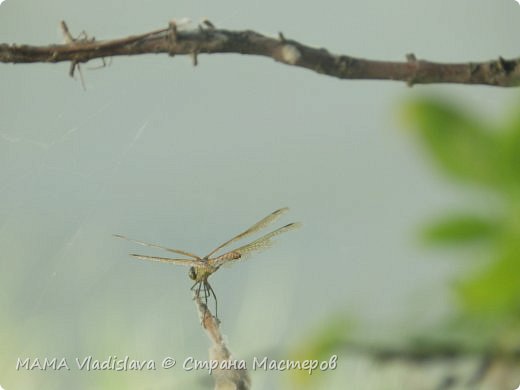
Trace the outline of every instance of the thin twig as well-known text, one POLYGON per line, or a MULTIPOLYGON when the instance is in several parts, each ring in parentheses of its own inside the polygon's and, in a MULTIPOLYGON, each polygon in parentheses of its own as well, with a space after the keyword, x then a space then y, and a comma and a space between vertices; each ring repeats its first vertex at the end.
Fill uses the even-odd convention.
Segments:
MULTIPOLYGON (((69 70, 69 76, 74 78, 74 73, 77 68, 79 74, 80 80, 83 90, 86 90, 86 87, 81 67, 78 61, 74 60, 71 63, 69 70)), ((67 44, 73 44, 79 40, 75 38, 71 34, 65 21, 60 21, 60 25, 64 39, 67 44)), ((85 40, 87 39, 85 33, 85 40)), ((90 40, 93 41, 95 40, 90 40)))
POLYGON ((448 63, 436 63, 418 59, 412 54, 407 55, 407 61, 401 62, 377 61, 329 53, 326 49, 310 47, 296 41, 287 39, 281 34, 276 38, 266 36, 250 30, 234 31, 214 28, 213 23, 204 22, 198 28, 187 30, 177 28, 174 23, 170 23, 169 27, 142 34, 119 39, 99 41, 86 39, 73 41, 60 45, 37 46, 10 44, 0 44, 0 62, 9 63, 59 62, 66 61, 78 64, 96 58, 154 53, 166 53, 170 55, 189 55, 194 60, 200 54, 233 53, 264 56, 289 65, 306 68, 318 73, 342 79, 363 79, 405 81, 410 87, 416 84, 444 83, 479 84, 506 87, 515 87, 520 85, 520 58, 508 60, 501 57, 487 62, 448 63))

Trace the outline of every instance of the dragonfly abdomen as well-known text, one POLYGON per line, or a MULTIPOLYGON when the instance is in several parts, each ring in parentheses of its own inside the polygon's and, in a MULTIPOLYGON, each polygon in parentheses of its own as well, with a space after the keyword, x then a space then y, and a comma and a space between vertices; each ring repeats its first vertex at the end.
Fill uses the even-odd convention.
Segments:
POLYGON ((233 252, 230 252, 218 257, 218 260, 221 261, 225 261, 236 260, 242 257, 242 256, 240 253, 232 251, 233 252))

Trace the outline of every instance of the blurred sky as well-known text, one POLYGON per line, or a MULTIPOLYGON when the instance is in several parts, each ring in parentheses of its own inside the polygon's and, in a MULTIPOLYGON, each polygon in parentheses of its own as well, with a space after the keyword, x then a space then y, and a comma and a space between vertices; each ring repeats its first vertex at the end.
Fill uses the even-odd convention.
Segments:
MULTIPOLYGON (((193 67, 189 57, 160 55, 114 58, 108 67, 94 71, 95 61, 82 67, 87 89, 68 77, 69 64, 0 65, 0 221, 1 273, 0 384, 6 388, 66 388, 74 382, 78 388, 165 388, 205 377, 204 373, 167 372, 110 373, 15 371, 17 357, 93 357, 103 359, 111 355, 160 360, 165 356, 206 358, 208 343, 201 330, 189 289, 187 268, 137 261, 126 255, 131 252, 164 255, 111 237, 115 233, 203 254, 279 207, 289 206, 291 210, 277 226, 293 221, 303 221, 303 229, 281 236, 273 248, 233 267, 222 269, 210 279, 219 299, 222 329, 236 355, 245 358, 276 349, 281 353, 334 313, 345 312, 361 321, 369 334, 391 334, 412 318, 415 325, 428 324, 449 309, 449 279, 457 270, 446 253, 427 252, 416 243, 417 228, 436 213, 458 207, 465 201, 462 193, 436 173, 399 120, 400 104, 423 93, 445 96, 496 120, 518 101, 518 91, 481 86, 418 85, 411 89, 403 83, 380 81, 342 81, 278 63, 268 58, 232 55, 199 55, 199 66, 193 67)), ((0 6, 0 43, 50 44, 63 41, 58 24, 63 18, 75 36, 82 30, 99 39, 116 38, 166 27, 170 18, 210 19, 216 26, 229 29, 251 29, 275 36, 280 30, 288 38, 343 54, 382 60, 402 60, 412 51, 418 58, 444 62, 480 61, 518 56, 520 7, 512 0, 411 1, 399 0, 375 3, 362 1, 280 2, 221 1, 217 2, 92 0, 88 2, 8 0, 0 6)), ((254 373, 256 388, 268 387, 269 373, 254 373)))

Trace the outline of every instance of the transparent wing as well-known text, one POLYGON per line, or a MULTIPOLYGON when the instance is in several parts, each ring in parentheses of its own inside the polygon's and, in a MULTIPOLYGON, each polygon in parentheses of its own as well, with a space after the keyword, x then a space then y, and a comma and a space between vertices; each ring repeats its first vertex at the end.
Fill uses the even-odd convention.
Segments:
POLYGON ((286 232, 297 228, 302 225, 299 223, 290 223, 261 237, 258 239, 248 244, 235 249, 213 259, 209 259, 210 263, 214 266, 218 267, 227 262, 240 259, 243 259, 253 252, 259 252, 268 248, 273 244, 272 240, 274 237, 286 232))
POLYGON ((187 266, 192 266, 196 267, 205 265, 205 262, 201 260, 183 259, 169 258, 152 256, 148 256, 136 254, 130 254, 130 256, 136 257, 136 258, 144 260, 149 260, 153 261, 160 262, 175 264, 187 266))
POLYGON ((280 217, 283 214, 289 210, 285 207, 277 210, 270 214, 266 217, 255 224, 248 229, 222 244, 216 248, 205 257, 209 257, 208 258, 219 250, 228 245, 250 235, 256 232, 270 224, 280 217))
POLYGON ((137 240, 133 239, 127 237, 122 235, 114 234, 115 237, 127 240, 144 246, 162 249, 167 251, 170 252, 180 254, 196 259, 201 260, 198 256, 188 252, 176 249, 166 247, 137 240))

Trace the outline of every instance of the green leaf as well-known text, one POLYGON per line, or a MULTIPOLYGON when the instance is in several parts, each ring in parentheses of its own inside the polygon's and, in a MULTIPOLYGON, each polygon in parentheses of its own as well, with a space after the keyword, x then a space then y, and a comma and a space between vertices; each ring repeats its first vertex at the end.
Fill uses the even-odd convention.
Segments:
POLYGON ((520 182, 520 112, 515 117, 511 117, 510 122, 506 126, 504 130, 499 133, 500 159, 501 157, 501 174, 506 180, 514 184, 517 192, 520 182))
POLYGON ((520 98, 519 101, 518 99, 510 112, 509 112, 506 123, 506 128, 510 130, 512 130, 512 132, 520 132, 520 98))
POLYGON ((459 214, 445 217, 433 223, 422 232, 422 241, 428 244, 439 245, 452 245, 478 242, 484 240, 491 239, 496 235, 499 226, 496 222, 479 216, 459 214))
POLYGON ((500 320, 506 317, 518 317, 520 306, 520 284, 519 280, 520 270, 520 258, 519 254, 510 253, 499 259, 493 262, 485 269, 460 285, 457 290, 462 307, 466 313, 477 316, 483 319, 488 318, 494 318, 500 320))
POLYGON ((492 130, 484 128, 478 119, 447 103, 432 99, 424 99, 407 104, 405 108, 405 119, 408 123, 417 133, 428 150, 442 169, 453 177, 475 183, 494 186, 501 181, 501 175, 497 165, 499 161, 499 153, 496 137, 492 130))

